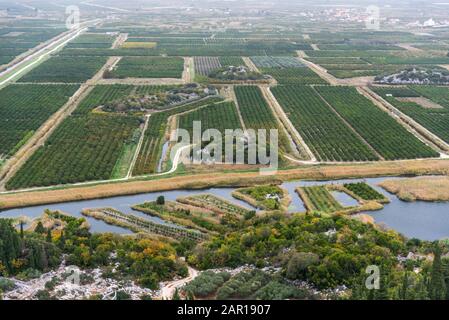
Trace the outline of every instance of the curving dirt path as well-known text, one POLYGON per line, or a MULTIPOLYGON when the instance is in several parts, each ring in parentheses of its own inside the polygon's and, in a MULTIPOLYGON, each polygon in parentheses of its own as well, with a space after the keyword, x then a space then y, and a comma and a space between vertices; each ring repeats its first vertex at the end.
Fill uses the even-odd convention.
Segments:
POLYGON ((191 267, 189 265, 188 270, 188 277, 178 280, 165 283, 163 285, 161 289, 161 293, 160 298, 162 300, 171 300, 176 290, 182 287, 193 280, 198 276, 199 272, 191 267))

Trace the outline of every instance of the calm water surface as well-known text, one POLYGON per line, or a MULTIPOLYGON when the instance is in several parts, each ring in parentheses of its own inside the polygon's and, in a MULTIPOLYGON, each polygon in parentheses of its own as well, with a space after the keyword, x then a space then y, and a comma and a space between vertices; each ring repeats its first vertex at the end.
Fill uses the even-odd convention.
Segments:
MULTIPOLYGON (((414 202, 410 203, 401 201, 397 197, 387 193, 375 185, 384 180, 393 178, 369 178, 371 179, 335 180, 330 182, 322 181, 302 181, 286 182, 282 186, 289 191, 292 201, 289 212, 305 212, 304 204, 295 191, 298 186, 317 185, 329 183, 339 183, 365 181, 390 199, 391 203, 386 205, 383 210, 369 213, 376 221, 400 232, 409 237, 414 237, 427 240, 434 240, 444 238, 449 238, 449 203, 414 202)), ((234 188, 211 188, 203 190, 179 190, 128 196, 121 196, 110 198, 55 204, 8 210, 0 212, 0 217, 14 217, 27 216, 33 218, 39 217, 45 209, 58 210, 80 217, 82 209, 102 207, 112 207, 125 213, 132 213, 160 223, 167 223, 160 219, 148 216, 131 209, 132 205, 155 200, 159 195, 164 195, 167 200, 174 200, 178 197, 203 193, 210 193, 222 197, 246 208, 255 210, 251 206, 244 202, 233 198, 231 194, 234 188)), ((131 233, 128 229, 108 225, 103 222, 88 217, 93 232, 113 232, 127 234, 131 233)), ((356 204, 355 200, 342 192, 333 193, 337 200, 344 206, 352 206, 356 204)))

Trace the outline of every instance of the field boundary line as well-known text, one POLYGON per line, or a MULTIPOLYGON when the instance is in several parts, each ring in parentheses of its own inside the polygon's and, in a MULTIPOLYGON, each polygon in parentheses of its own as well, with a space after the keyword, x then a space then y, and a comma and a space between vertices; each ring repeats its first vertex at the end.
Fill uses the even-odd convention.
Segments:
POLYGON ((19 151, 8 160, 0 170, 0 190, 4 190, 5 185, 35 152, 38 148, 42 146, 45 142, 66 117, 70 115, 93 88, 85 84, 84 84, 75 92, 73 96, 69 98, 69 101, 50 117, 36 132, 19 150, 19 151))
POLYGON ((26 73, 28 69, 33 69, 34 65, 38 65, 47 59, 52 53, 57 51, 64 47, 67 43, 78 37, 81 34, 88 30, 88 27, 83 27, 65 35, 60 39, 53 42, 34 53, 28 56, 21 61, 9 68, 0 73, 0 77, 4 77, 6 73, 6 78, 0 82, 0 88, 12 81, 19 79, 26 73), (9 71, 12 74, 8 75, 9 71))
POLYGON ((193 82, 194 76, 194 74, 192 74, 192 70, 194 70, 194 61, 192 57, 183 57, 184 61, 184 68, 182 74, 182 79, 186 85, 187 84, 193 82))
POLYGON ((259 73, 261 73, 257 66, 254 63, 250 58, 251 57, 242 57, 242 59, 246 65, 250 70, 251 71, 259 73))
POLYGON ((6 184, 17 172, 35 152, 40 147, 45 144, 46 141, 62 122, 72 113, 94 88, 98 80, 102 78, 104 71, 119 57, 110 57, 107 61, 94 76, 79 87, 78 89, 63 106, 45 121, 31 138, 0 168, 0 190, 4 190, 6 184))
POLYGON ((362 87, 358 88, 359 93, 360 93, 371 101, 377 106, 386 112, 411 133, 420 140, 424 143, 432 147, 439 152, 449 152, 449 144, 443 140, 409 116, 405 114, 398 109, 369 88, 367 87, 362 87))
POLYGON ((111 47, 111 49, 116 49, 120 48, 123 44, 128 38, 128 33, 119 33, 119 34, 114 41, 111 47))
POLYGON ((307 60, 302 57, 298 56, 298 60, 305 65, 319 76, 330 84, 333 85, 340 85, 340 81, 335 77, 327 72, 327 70, 320 66, 312 62, 307 60))
POLYGON ((145 122, 144 127, 139 138, 139 141, 132 160, 127 173, 126 178, 130 178, 132 175, 133 170, 137 161, 142 146, 145 138, 145 132, 147 131, 150 117, 151 117, 151 114, 145 116, 145 122))
POLYGON ((238 115, 242 128, 245 132, 246 128, 246 125, 241 114, 239 105, 238 101, 234 88, 234 86, 230 86, 229 88, 230 90, 230 94, 235 105, 238 115))
POLYGON ((283 124, 283 125, 289 134, 291 138, 297 146, 299 153, 303 149, 307 154, 311 162, 319 162, 315 156, 300 134, 293 125, 290 120, 285 113, 282 107, 277 100, 271 91, 269 87, 264 86, 260 86, 263 95, 268 104, 273 110, 274 112, 283 124))

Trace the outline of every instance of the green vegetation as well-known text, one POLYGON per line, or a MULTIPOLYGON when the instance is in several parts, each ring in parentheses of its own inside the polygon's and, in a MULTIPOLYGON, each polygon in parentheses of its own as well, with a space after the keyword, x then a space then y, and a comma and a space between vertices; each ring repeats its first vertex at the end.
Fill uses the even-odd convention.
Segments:
POLYGON ((254 186, 256 187, 241 188, 234 191, 233 194, 234 197, 242 200, 247 202, 252 205, 261 209, 268 210, 277 210, 281 209, 282 204, 285 210, 286 205, 284 197, 285 197, 285 193, 283 189, 277 186, 254 186))
POLYGON ((66 48, 111 48, 111 47, 116 37, 117 36, 105 34, 86 33, 81 35, 67 44, 66 48))
POLYGON ((251 222, 252 225, 239 232, 233 232, 213 239, 195 250, 188 260, 203 269, 225 266, 235 267, 247 263, 257 263, 263 266, 269 261, 280 261, 284 272, 288 270, 293 279, 307 279, 320 288, 328 288, 343 284, 350 285, 366 266, 375 263, 381 263, 385 270, 390 270, 397 265, 396 254, 400 253, 404 248, 403 240, 395 233, 385 233, 377 230, 371 226, 340 216, 324 217, 318 215, 310 214, 308 215, 296 215, 290 219, 277 215, 268 216, 251 222), (313 253, 316 259, 307 259, 307 263, 292 265, 291 261, 297 254, 313 253), (372 239, 363 243, 356 237, 357 233, 372 239), (323 233, 336 228, 336 235, 329 237, 323 233), (284 248, 292 248, 288 253, 281 253, 284 248))
POLYGON ((271 75, 279 84, 284 85, 297 85, 320 84, 327 84, 327 82, 320 77, 314 72, 310 69, 306 67, 300 67, 294 68, 290 67, 288 68, 261 68, 260 70, 262 73, 271 75))
POLYGON ((359 94, 355 88, 349 87, 317 87, 316 89, 319 93, 351 126, 355 130, 385 159, 390 160, 424 158, 438 157, 439 154, 421 141, 411 133, 409 132, 387 113, 376 106, 366 98, 359 94))
POLYGON ((35 186, 45 186, 95 180, 109 179, 114 173, 115 166, 121 159, 122 151, 135 141, 134 133, 141 123, 141 118, 134 116, 126 116, 109 113, 92 113, 95 108, 110 101, 123 94, 131 92, 132 86, 98 86, 85 98, 74 112, 62 122, 49 138, 46 144, 40 147, 17 173, 12 179, 8 181, 7 188, 12 189, 35 186))
POLYGON ((109 115, 105 116, 92 114, 86 117, 72 116, 66 119, 55 131, 44 146, 40 147, 11 180, 8 181, 7 188, 12 189, 39 186, 46 186, 96 180, 105 180, 111 177, 116 163, 127 140, 132 138, 132 133, 139 124, 139 118, 109 115))
POLYGON ((358 183, 352 183, 344 184, 344 187, 352 192, 359 197, 364 200, 370 201, 371 200, 377 200, 382 201, 386 200, 385 196, 374 189, 366 183, 362 182, 358 183))
POLYGON ((78 86, 72 85, 10 85, 0 91, 0 156, 10 156, 16 152, 50 116, 65 104, 78 88, 78 86))
POLYGON ((336 212, 343 209, 343 207, 332 195, 328 190, 326 186, 312 186, 310 187, 302 187, 297 189, 297 191, 303 200, 309 212, 319 211, 325 213, 331 213, 336 212))
POLYGON ((220 224, 221 220, 219 215, 213 211, 194 206, 186 205, 176 202, 169 201, 162 203, 158 203, 158 201, 153 201, 133 206, 133 209, 148 214, 152 216, 156 216, 160 218, 189 228, 193 228, 205 232, 224 232, 225 228, 220 224))
POLYGON ((181 289, 185 292, 190 293, 197 298, 215 298, 220 300, 235 299, 260 299, 273 300, 296 299, 306 299, 315 296, 310 291, 303 289, 299 289, 293 285, 289 284, 279 275, 272 275, 257 269, 247 271, 243 271, 233 276, 226 272, 220 272, 206 271, 202 273, 191 282, 181 289))
POLYGON ((259 87, 253 86, 236 86, 234 88, 238 103, 240 112, 247 129, 252 129, 256 130, 260 129, 264 129, 268 130, 273 129, 279 129, 279 124, 273 112, 263 96, 259 87))
POLYGON ((222 66, 245 66, 245 64, 241 56, 223 56, 218 58, 221 65, 222 66))
POLYGON ((126 214, 112 208, 99 208, 95 209, 89 209, 83 210, 82 214, 86 216, 101 220, 109 224, 125 228, 137 233, 146 233, 179 240, 180 239, 194 241, 198 241, 206 239, 207 235, 198 231, 184 228, 178 225, 163 223, 159 223, 131 214, 126 214))
POLYGON ((273 93, 288 116, 290 120, 303 138, 316 157, 322 161, 357 161, 378 160, 376 156, 357 136, 344 122, 340 120, 328 106, 319 96, 314 89, 304 86, 279 86, 272 89, 273 93))
POLYGON ((226 129, 236 129, 241 128, 240 122, 236 107, 233 102, 222 102, 224 103, 215 104, 192 111, 179 117, 179 127, 187 130, 192 133, 194 121, 201 121, 201 127, 202 131, 209 129, 218 129, 223 135, 226 129))
POLYGON ((69 218, 65 219, 69 222, 62 228, 49 229, 42 233, 26 231, 22 235, 13 228, 8 220, 0 219, 0 253, 0 276, 15 276, 20 279, 27 280, 31 277, 39 277, 41 272, 46 272, 59 266, 62 259, 62 255, 66 255, 67 264, 90 269, 101 268, 105 277, 118 278, 128 278, 135 281, 142 286, 154 289, 158 287, 160 281, 169 280, 176 276, 183 276, 187 275, 187 269, 183 263, 176 258, 176 252, 172 245, 142 237, 127 237, 110 234, 91 234, 84 224, 85 219, 69 218))
POLYGON ((372 89, 386 100, 401 111, 412 118, 430 131, 438 136, 445 141, 449 143, 449 96, 447 88, 434 86, 414 86, 406 88, 394 88, 376 87, 372 89), (397 99, 400 98, 406 98, 409 97, 423 97, 440 106, 439 108, 429 107, 421 105, 411 100, 409 101, 397 99))
POLYGON ((184 68, 184 61, 182 58, 174 57, 124 57, 119 62, 114 70, 106 75, 104 76, 107 78, 181 78, 184 68))
POLYGON ((93 77, 103 66, 106 62, 106 58, 102 57, 82 57, 74 58, 68 57, 54 56, 23 76, 19 81, 22 82, 51 82, 74 83, 83 82, 93 77))
POLYGON ((204 100, 199 101, 172 108, 169 110, 152 114, 149 120, 148 127, 144 134, 144 140, 137 159, 133 172, 134 176, 153 173, 157 171, 157 167, 161 156, 163 144, 166 142, 166 134, 168 123, 168 119, 178 113, 196 109, 223 100, 218 97, 211 97, 204 100))
POLYGON ((296 57, 274 56, 254 56, 250 58, 258 68, 301 68, 305 67, 296 57))
POLYGON ((224 199, 211 194, 201 194, 197 195, 179 198, 177 200, 178 202, 206 209, 216 213, 224 218, 223 216, 231 216, 239 219, 249 212, 250 210, 247 209, 238 205, 236 205, 224 199))
POLYGON ((62 51, 61 55, 72 56, 157 56, 161 55, 176 56, 238 56, 236 57, 247 56, 280 55, 286 55, 293 56, 296 50, 310 49, 309 44, 295 44, 290 41, 264 39, 264 41, 259 40, 227 39, 198 38, 194 39, 190 38, 179 39, 165 38, 151 38, 147 37, 135 38, 130 37, 127 41, 132 42, 158 43, 155 47, 153 44, 150 48, 123 48, 119 49, 83 48, 67 48, 62 51))
POLYGON ((42 24, 40 28, 25 26, 25 22, 23 20, 16 26, 7 26, 6 21, 2 23, 2 27, 0 30, 0 65, 9 63, 17 56, 23 54, 27 51, 52 38, 65 31, 65 28, 61 28, 52 26, 41 27, 47 25, 42 21, 38 21, 42 24))

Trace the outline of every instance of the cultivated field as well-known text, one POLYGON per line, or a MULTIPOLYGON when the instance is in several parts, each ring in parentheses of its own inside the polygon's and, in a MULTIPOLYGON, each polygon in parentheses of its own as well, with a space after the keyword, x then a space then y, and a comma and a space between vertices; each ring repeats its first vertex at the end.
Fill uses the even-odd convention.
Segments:
POLYGON ((44 83, 48 82, 63 83, 77 83, 86 81, 96 74, 106 62, 106 57, 78 57, 74 58, 70 57, 54 56, 23 76, 19 81, 22 82, 33 82, 44 83))
POLYGON ((403 113, 409 116, 420 124, 449 144, 449 98, 448 89, 444 87, 430 86, 413 86, 411 87, 395 87, 397 88, 374 87, 373 90, 403 113), (400 98, 418 98, 422 97, 439 106, 438 108, 432 107, 427 107, 412 101, 407 101, 400 98))
POLYGON ((0 90, 0 156, 12 156, 54 112, 64 105, 79 87, 75 85, 11 85, 0 90))
POLYGON ((181 78, 184 68, 184 59, 176 57, 124 57, 119 62, 113 71, 111 72, 110 77, 115 78, 181 78))
POLYGON ((317 158, 322 161, 360 161, 377 160, 379 159, 373 151, 364 143, 359 138, 357 134, 352 131, 350 127, 343 122, 320 97, 314 89, 304 86, 280 86, 272 89, 273 93, 281 105, 290 120, 307 144, 317 158))
POLYGON ((358 93, 355 88, 347 87, 323 87, 315 87, 319 93, 357 133, 385 159, 389 160, 421 158, 438 157, 439 154, 421 141, 403 127, 386 112, 380 109, 364 97, 358 93))

